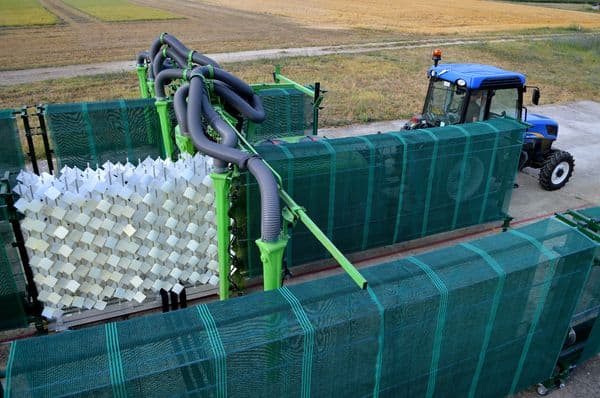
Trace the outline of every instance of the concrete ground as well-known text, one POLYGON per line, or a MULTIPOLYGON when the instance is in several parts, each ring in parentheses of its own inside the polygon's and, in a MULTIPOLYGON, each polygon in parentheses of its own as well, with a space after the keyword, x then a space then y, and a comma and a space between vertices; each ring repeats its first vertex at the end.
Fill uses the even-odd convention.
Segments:
MULTIPOLYGON (((559 190, 550 192, 543 190, 538 183, 538 170, 526 169, 517 176, 518 187, 514 191, 509 212, 516 223, 524 223, 550 214, 580 207, 600 206, 600 103, 589 101, 581 101, 573 103, 558 105, 545 105, 528 108, 531 112, 554 118, 559 124, 559 137, 554 147, 571 152, 575 159, 574 174, 566 186, 559 190)), ((575 368, 564 389, 551 392, 548 397, 560 398, 600 397, 600 355, 575 368)), ((330 138, 400 130, 404 124, 403 120, 380 122, 341 128, 321 129, 319 134, 330 138)), ((533 398, 539 396, 533 387, 514 396, 520 398, 533 398)))

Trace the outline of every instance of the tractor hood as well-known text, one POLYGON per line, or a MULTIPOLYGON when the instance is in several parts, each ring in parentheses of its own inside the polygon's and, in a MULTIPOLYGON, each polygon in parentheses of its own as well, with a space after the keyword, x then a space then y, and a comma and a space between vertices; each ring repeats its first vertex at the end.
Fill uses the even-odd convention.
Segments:
POLYGON ((528 137, 544 138, 555 139, 558 133, 558 123, 554 120, 548 117, 541 115, 533 113, 528 112, 525 117, 525 122, 531 125, 527 132, 528 137))

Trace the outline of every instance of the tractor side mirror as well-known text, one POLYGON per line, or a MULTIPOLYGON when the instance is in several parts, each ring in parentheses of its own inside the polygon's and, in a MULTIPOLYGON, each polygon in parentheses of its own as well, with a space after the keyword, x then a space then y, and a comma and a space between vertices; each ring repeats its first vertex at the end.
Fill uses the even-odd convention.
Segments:
POLYGON ((539 88, 535 88, 533 89, 532 98, 532 102, 534 105, 538 105, 539 103, 540 96, 540 92, 539 88))

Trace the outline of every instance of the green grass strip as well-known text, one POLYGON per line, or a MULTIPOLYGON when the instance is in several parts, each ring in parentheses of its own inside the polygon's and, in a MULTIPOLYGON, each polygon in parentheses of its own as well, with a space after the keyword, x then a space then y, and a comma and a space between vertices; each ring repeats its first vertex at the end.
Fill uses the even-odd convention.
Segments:
POLYGON ((407 260, 418 266, 423 271, 424 271, 434 286, 438 289, 440 296, 438 311, 438 316, 433 344, 432 357, 430 369, 430 373, 427 388, 426 397, 430 398, 434 396, 437 374, 439 366, 439 360, 441 352, 441 347, 445 325, 448 303, 448 289, 436 273, 428 265, 414 257, 409 257, 407 260))
POLYGON ((5 398, 11 398, 11 385, 12 369, 14 361, 15 354, 17 341, 12 341, 10 347, 9 356, 6 367, 5 382, 5 389, 4 394, 5 398))
POLYGON ((19 26, 30 27, 46 25, 55 25, 58 21, 57 17, 47 9, 42 6, 38 0, 0 0, 0 27, 10 27, 19 26))
POLYGON ((122 361, 119 344, 117 326, 115 322, 111 323, 105 324, 105 329, 107 350, 110 378, 113 396, 120 398, 121 397, 128 397, 125 385, 125 380, 122 361))
POLYGON ((181 17, 170 12, 148 6, 143 6, 132 3, 126 0, 62 0, 65 4, 91 16, 107 22, 136 21, 164 20, 168 19, 181 18, 181 17))
POLYGON ((458 124, 452 127, 454 127, 458 129, 465 135, 466 139, 463 155, 461 168, 459 180, 458 185, 457 195, 455 199, 455 204, 452 222, 452 229, 456 229, 456 225, 458 221, 458 216, 462 199, 464 182, 465 172, 466 166, 469 159, 469 155, 471 148, 471 133, 458 124))
POLYGON ((290 305, 304 333, 303 344, 302 384, 301 389, 301 398, 307 398, 311 396, 312 376, 312 369, 314 345, 315 334, 315 330, 299 300, 297 298, 286 286, 278 289, 279 292, 290 305))
POLYGON ((498 145, 500 136, 499 130, 493 126, 487 125, 496 132, 492 154, 490 161, 489 171, 488 172, 486 185, 483 197, 481 211, 480 209, 479 223, 483 223, 487 206, 489 195, 490 190, 492 182, 492 178, 491 177, 494 171, 496 161, 498 145))
POLYGON ((398 238, 401 218, 401 214, 403 205, 404 192, 406 172, 407 168, 407 153, 408 149, 407 144, 404 138, 401 133, 393 132, 391 135, 396 138, 402 143, 403 147, 401 178, 400 182, 398 202, 396 218, 395 223, 394 234, 392 243, 398 243, 398 238))
POLYGON ((205 303, 197 306, 197 310, 206 330, 216 363, 216 379, 217 397, 222 398, 226 398, 228 394, 227 391, 227 376, 226 353, 215 322, 213 317, 205 303))
POLYGON ((423 221, 421 233, 421 238, 427 234, 427 229, 429 217, 430 206, 434 175, 435 175, 436 166, 438 151, 439 138, 427 129, 422 130, 431 137, 434 142, 434 144, 430 169, 428 181, 428 185, 423 216, 423 221))
POLYGON ((365 142, 369 149, 369 163, 368 186, 367 199, 365 212, 365 216, 363 230, 363 237, 361 249, 365 250, 367 246, 371 219, 372 204, 374 185, 374 175, 375 147, 370 140, 363 136, 355 137, 365 142))
POLYGON ((495 290, 488 320, 485 331, 485 333, 476 368, 469 391, 468 397, 471 398, 475 396, 476 390, 479 382, 479 378, 485 362, 486 355, 497 314, 497 312, 504 287, 506 278, 506 273, 499 263, 485 251, 469 243, 462 243, 461 246, 479 255, 498 275, 498 283, 495 290))
POLYGON ((330 162, 329 189, 328 215, 327 232, 327 237, 331 240, 333 240, 334 215, 335 209, 335 190, 336 179, 337 165, 336 161, 337 155, 335 150, 330 143, 325 140, 318 140, 317 142, 321 143, 326 147, 330 154, 331 161, 330 162))
POLYGON ((373 392, 373 398, 378 398, 379 397, 381 378, 381 373, 383 357, 383 352, 385 340, 385 309, 370 286, 367 289, 367 290, 371 298, 377 306, 380 316, 379 326, 378 345, 378 351, 376 359, 375 374, 375 380, 373 392))
POLYGON ((514 376, 509 394, 510 395, 515 393, 532 340, 536 329, 543 311, 544 305, 547 298, 556 269, 557 264, 560 257, 556 254, 547 248, 535 238, 518 230, 511 229, 508 232, 513 235, 528 241, 540 251, 549 261, 548 269, 545 276, 543 286, 543 291, 538 303, 520 358, 514 376))

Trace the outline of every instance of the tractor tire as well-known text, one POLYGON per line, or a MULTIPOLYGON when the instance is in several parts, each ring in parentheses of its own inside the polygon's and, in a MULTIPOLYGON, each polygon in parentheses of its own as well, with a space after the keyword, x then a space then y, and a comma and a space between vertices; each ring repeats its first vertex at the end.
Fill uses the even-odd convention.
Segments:
POLYGON ((565 151, 555 150, 548 156, 540 170, 539 177, 539 182, 543 189, 550 191, 557 190, 563 187, 569 180, 573 172, 575 164, 573 157, 571 154, 565 151))

